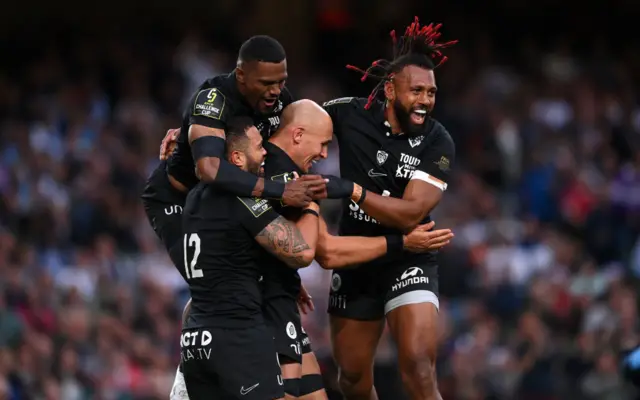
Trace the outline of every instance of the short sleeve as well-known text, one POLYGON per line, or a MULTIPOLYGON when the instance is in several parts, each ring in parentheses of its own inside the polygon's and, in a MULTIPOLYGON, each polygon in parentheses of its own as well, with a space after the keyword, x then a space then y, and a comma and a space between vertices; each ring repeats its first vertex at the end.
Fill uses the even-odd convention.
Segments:
MULTIPOLYGON (((281 200, 272 200, 271 203, 275 208, 276 212, 285 217, 286 219, 296 221, 300 217, 301 213, 301 209, 293 207, 287 205, 281 200)), ((289 172, 279 173, 282 171, 276 171, 277 175, 271 176, 269 180, 276 181, 286 183, 295 179, 294 172, 289 172)), ((267 156, 267 166, 269 161, 267 156)))
POLYGON ((254 237, 258 235, 262 230, 274 220, 280 216, 273 208, 267 199, 258 198, 238 197, 238 204, 236 208, 238 213, 238 219, 242 226, 254 237))
POLYGON ((424 151, 420 158, 421 161, 411 179, 419 179, 435 186, 444 191, 446 190, 450 179, 450 174, 455 156, 455 144, 446 130, 442 126, 440 131, 436 133, 438 136, 424 151))
POLYGON ((195 124, 218 129, 225 129, 227 119, 230 114, 230 106, 227 101, 226 96, 217 88, 207 88, 199 91, 195 96, 189 109, 189 125, 195 124))

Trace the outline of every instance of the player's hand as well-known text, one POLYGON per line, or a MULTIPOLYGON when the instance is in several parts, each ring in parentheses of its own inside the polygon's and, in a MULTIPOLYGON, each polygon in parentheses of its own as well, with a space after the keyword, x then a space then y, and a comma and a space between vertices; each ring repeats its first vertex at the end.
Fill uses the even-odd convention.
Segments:
POLYGON ((301 285, 300 293, 297 300, 298 306, 300 310, 303 314, 307 314, 315 310, 314 304, 312 300, 312 296, 308 293, 304 285, 301 285))
POLYGON ((328 179, 326 192, 321 193, 317 193, 317 196, 313 198, 316 200, 325 198, 336 199, 350 198, 354 190, 354 183, 346 179, 330 175, 321 175, 325 178, 328 179))
POLYGON ((176 146, 178 138, 180 134, 180 128, 176 128, 172 129, 169 129, 166 134, 162 141, 160 148, 159 158, 164 161, 170 156, 176 146))
POLYGON ((285 184, 285 189, 282 198, 283 203, 289 206, 301 208, 308 205, 318 193, 321 193, 326 191, 327 180, 318 175, 303 175, 303 176, 285 184))
POLYGON ((418 253, 437 250, 449 244, 454 235, 450 229, 445 229, 428 231, 434 227, 435 223, 433 221, 429 223, 417 226, 414 230, 404 237, 404 248, 411 252, 418 253))

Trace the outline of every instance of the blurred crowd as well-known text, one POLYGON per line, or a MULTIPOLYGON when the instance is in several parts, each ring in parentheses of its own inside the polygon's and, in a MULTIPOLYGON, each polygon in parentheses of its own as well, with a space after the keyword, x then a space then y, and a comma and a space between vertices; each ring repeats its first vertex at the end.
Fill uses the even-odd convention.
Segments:
MULTIPOLYGON (((546 47, 532 39, 522 44, 517 59, 506 61, 488 36, 476 35, 472 45, 452 50, 449 61, 437 73, 439 92, 435 115, 450 131, 458 147, 454 180, 434 215, 438 228, 452 228, 457 237, 440 255, 441 323, 438 373, 444 399, 625 400, 637 395, 620 374, 622 356, 639 344, 637 280, 640 275, 640 109, 638 97, 640 63, 635 52, 608 53, 605 40, 595 40, 578 53, 569 39, 546 47)), ((0 71, 0 400, 162 399, 168 396, 179 357, 180 314, 189 292, 150 228, 138 199, 145 179, 157 164, 159 143, 167 128, 177 127, 186 98, 204 79, 234 68, 235 48, 211 45, 206 38, 190 32, 178 40, 146 36, 79 37, 65 42, 43 37, 35 48, 22 51, 19 62, 0 71)), ((367 95, 370 86, 358 84, 358 77, 342 71, 341 62, 307 63, 304 77, 291 72, 290 88, 297 97, 322 101, 347 95, 367 95)), ((300 273, 316 301, 316 311, 303 319, 321 363, 332 399, 337 399, 325 309, 330 275, 315 264, 300 273)), ((379 349, 376 382, 381 399, 402 399, 393 345, 385 333, 379 349)), ((341 50, 364 62, 386 55, 387 41, 378 45, 349 45, 341 50)), ((324 172, 338 174, 337 146, 318 168, 324 172)), ((327 204, 322 211, 335 230, 339 213, 338 204, 327 204)))

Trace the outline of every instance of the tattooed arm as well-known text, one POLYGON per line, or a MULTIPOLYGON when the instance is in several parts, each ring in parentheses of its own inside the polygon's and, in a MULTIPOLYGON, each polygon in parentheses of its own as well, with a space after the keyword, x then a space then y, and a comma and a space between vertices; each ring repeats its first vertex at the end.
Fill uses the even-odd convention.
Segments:
MULTIPOLYGON (((281 216, 278 217, 266 226, 255 238, 260 245, 272 254, 293 268, 302 268, 308 266, 313 260, 315 256, 316 247, 318 240, 318 229, 319 219, 315 215, 309 214, 303 214, 296 222, 290 221, 281 216)), ((316 204, 312 202, 310 206, 314 211, 318 212, 316 204)))

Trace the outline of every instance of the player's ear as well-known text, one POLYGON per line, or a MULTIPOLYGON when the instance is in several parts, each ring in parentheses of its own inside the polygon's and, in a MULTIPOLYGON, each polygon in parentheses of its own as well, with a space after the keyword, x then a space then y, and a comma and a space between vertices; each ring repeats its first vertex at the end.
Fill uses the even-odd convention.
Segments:
POLYGON ((236 78, 236 79, 239 83, 244 84, 245 82, 245 72, 243 68, 241 63, 238 63, 238 64, 235 70, 236 78))
POLYGON ((230 162, 233 164, 242 169, 244 168, 246 160, 246 157, 244 153, 244 152, 239 151, 235 150, 231 152, 230 162))
POLYGON ((292 136, 294 143, 298 144, 301 143, 303 134, 304 134, 304 128, 299 126, 297 127, 293 127, 292 130, 292 136))
POLYGON ((385 98, 390 101, 394 100, 396 95, 395 92, 395 87, 392 81, 386 81, 384 84, 384 90, 385 98))

